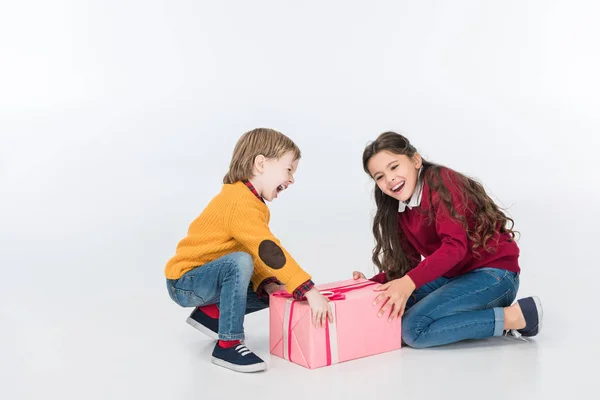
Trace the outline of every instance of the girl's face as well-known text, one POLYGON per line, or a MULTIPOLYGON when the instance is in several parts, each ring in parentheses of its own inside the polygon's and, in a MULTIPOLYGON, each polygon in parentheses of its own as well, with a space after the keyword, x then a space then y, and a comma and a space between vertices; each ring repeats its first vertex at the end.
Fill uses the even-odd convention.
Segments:
POLYGON ((382 192, 387 195, 400 201, 407 202, 411 197, 415 190, 418 176, 418 172, 422 164, 422 157, 417 153, 412 157, 395 154, 387 150, 383 150, 371 157, 367 165, 370 174, 382 192))

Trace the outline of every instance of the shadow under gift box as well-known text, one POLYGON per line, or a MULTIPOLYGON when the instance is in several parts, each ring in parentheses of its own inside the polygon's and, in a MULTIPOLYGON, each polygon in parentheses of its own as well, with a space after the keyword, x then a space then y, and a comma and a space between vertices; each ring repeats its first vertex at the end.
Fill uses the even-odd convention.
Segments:
POLYGON ((389 312, 381 317, 376 316, 381 304, 376 306, 372 304, 378 293, 373 290, 380 284, 365 279, 355 280, 352 279, 333 283, 318 285, 317 289, 329 299, 334 316, 334 323, 329 322, 322 328, 316 327, 312 324, 310 307, 307 302, 294 300, 288 292, 278 292, 271 295, 270 302, 270 353, 307 368, 312 369, 395 350, 401 349, 401 322, 399 318, 389 321, 389 312))

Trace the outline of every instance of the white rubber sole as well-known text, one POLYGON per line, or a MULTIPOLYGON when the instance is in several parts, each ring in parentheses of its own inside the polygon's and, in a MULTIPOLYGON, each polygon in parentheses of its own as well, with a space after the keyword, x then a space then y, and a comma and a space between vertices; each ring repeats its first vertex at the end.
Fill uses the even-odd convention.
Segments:
POLYGON ((190 317, 188 317, 186 321, 187 323, 198 330, 211 338, 211 339, 218 340, 218 334, 207 328, 190 317))
POLYGON ((212 356, 211 361, 216 365, 238 372, 247 373, 260 372, 266 370, 266 363, 264 362, 248 365, 239 365, 230 363, 218 358, 212 356))
POLYGON ((537 334, 538 334, 542 331, 543 311, 542 305, 540 299, 536 296, 532 296, 532 298, 535 304, 538 314, 538 330, 537 334))

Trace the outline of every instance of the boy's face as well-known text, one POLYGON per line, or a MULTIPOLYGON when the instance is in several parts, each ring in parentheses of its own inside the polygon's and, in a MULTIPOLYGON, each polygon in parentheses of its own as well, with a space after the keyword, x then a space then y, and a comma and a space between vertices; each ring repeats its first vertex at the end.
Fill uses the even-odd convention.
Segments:
POLYGON ((271 201, 277 198, 279 192, 283 191, 294 182, 294 174, 298 166, 299 160, 294 160, 294 152, 287 152, 280 158, 267 159, 261 156, 257 157, 256 162, 256 172, 255 176, 251 181, 260 195, 267 201, 271 201))
POLYGON ((405 155, 400 155, 392 153, 388 151, 380 151, 371 158, 368 163, 368 170, 378 186, 383 193, 398 200, 405 202, 409 200, 414 192, 417 184, 418 172, 422 164, 422 160, 420 155, 416 154, 411 158, 405 155))

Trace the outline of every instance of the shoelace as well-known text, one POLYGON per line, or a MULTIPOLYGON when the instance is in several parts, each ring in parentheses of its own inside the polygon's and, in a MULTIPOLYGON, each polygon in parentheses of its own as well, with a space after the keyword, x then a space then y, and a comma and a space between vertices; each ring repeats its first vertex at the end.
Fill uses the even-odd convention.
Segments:
POLYGON ((522 336, 522 335, 518 330, 512 329, 513 330, 508 330, 504 331, 504 336, 508 336, 510 335, 518 339, 522 340, 526 342, 529 342, 529 340, 522 336))
POLYGON ((252 353, 244 344, 241 344, 236 347, 236 351, 242 355, 243 356, 245 356, 252 353))

